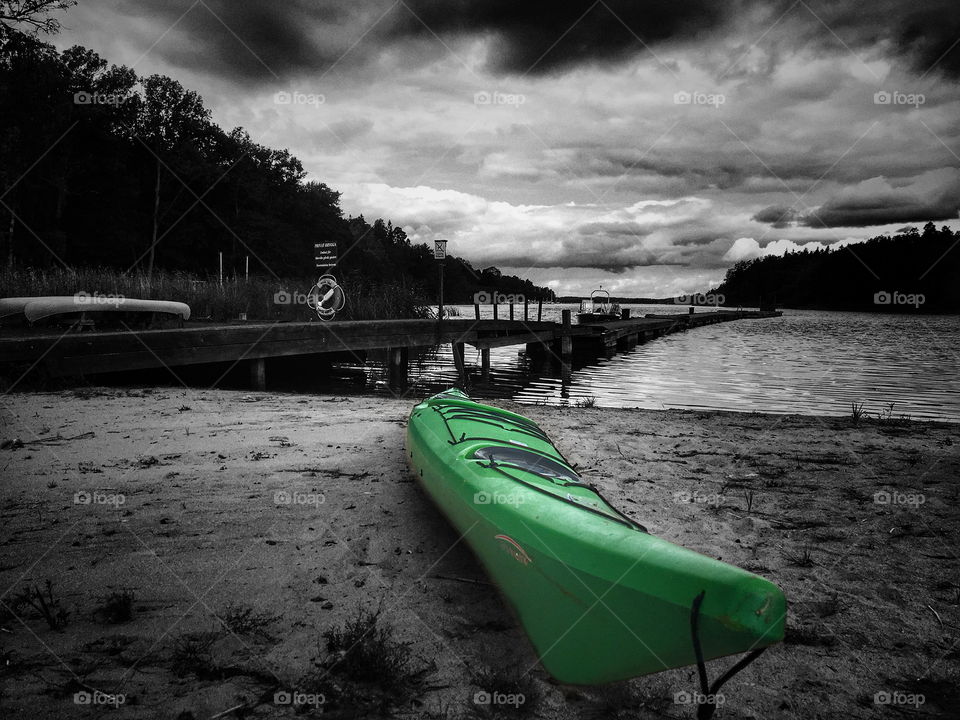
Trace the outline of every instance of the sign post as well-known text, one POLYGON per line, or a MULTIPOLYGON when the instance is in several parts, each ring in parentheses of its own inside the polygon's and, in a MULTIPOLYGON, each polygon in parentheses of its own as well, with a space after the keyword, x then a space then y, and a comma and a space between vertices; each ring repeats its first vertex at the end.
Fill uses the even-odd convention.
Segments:
POLYGON ((443 317, 443 291, 444 269, 446 254, 446 246, 448 241, 444 239, 435 240, 434 257, 439 262, 439 290, 438 313, 438 322, 442 321, 443 317))

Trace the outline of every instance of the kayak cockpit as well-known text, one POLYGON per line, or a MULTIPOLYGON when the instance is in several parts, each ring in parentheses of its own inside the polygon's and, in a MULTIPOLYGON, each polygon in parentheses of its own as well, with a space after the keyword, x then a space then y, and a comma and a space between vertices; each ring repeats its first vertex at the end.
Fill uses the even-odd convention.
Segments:
POLYGON ((587 487, 576 472, 556 460, 524 448, 499 445, 486 445, 476 449, 467 456, 471 459, 481 459, 487 461, 490 467, 504 466, 523 470, 562 487, 575 486, 587 487))

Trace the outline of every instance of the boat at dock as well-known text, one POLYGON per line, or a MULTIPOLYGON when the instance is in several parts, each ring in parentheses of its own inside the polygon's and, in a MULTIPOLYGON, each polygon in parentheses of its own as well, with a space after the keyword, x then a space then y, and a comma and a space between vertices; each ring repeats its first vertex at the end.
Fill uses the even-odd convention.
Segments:
POLYGON ((581 300, 577 317, 578 323, 583 324, 619 320, 621 312, 619 303, 611 303, 610 293, 601 287, 591 293, 590 298, 581 300))

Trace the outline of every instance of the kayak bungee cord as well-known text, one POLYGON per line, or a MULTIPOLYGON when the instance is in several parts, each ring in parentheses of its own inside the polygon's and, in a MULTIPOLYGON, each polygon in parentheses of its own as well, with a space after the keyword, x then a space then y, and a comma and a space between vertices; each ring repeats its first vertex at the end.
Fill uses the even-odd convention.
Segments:
POLYGON ((694 599, 691 610, 691 631, 702 695, 698 703, 697 714, 697 720, 711 720, 717 705, 716 696, 722 686, 731 678, 764 652, 765 647, 753 650, 729 669, 711 685, 709 684, 699 636, 699 613, 706 591, 701 591, 694 599))
POLYGON ((617 515, 612 515, 599 509, 578 502, 556 494, 545 488, 517 477, 508 473, 498 466, 480 463, 481 467, 487 467, 522 485, 560 501, 620 524, 625 525, 641 532, 646 532, 645 528, 622 514, 611 506, 610 508, 617 515))
POLYGON ((519 428, 512 428, 505 426, 501 423, 496 422, 489 420, 466 416, 454 416, 444 419, 451 420, 466 420, 473 422, 490 425, 514 432, 522 433, 541 440, 546 440, 545 436, 539 435, 531 431, 519 428))
POLYGON ((457 407, 459 408, 450 408, 451 412, 449 419, 456 420, 463 420, 496 424, 502 428, 530 435, 549 443, 547 435, 538 427, 532 423, 528 424, 515 422, 510 418, 491 413, 485 413, 457 407))

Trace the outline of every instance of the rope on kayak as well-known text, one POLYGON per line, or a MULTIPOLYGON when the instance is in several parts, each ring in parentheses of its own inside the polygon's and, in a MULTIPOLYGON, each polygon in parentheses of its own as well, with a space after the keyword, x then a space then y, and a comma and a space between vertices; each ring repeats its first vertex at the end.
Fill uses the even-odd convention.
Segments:
POLYGON ((528 482, 505 471, 499 465, 479 463, 481 467, 492 469, 506 477, 531 489, 546 495, 552 498, 611 521, 619 523, 640 531, 645 531, 636 523, 622 515, 612 507, 611 508, 617 515, 612 515, 596 508, 568 499, 536 484, 528 482))
MULTIPOLYGON (((450 409, 450 416, 442 415, 449 420, 463 420, 495 425, 503 429, 526 434, 549 443, 548 437, 539 427, 532 423, 524 423, 492 413, 487 413, 466 408, 454 407, 450 409)), ((442 408, 437 411, 443 414, 442 408)))
POLYGON ((613 511, 636 529, 644 533, 649 534, 649 530, 643 525, 635 521, 627 515, 618 509, 603 495, 598 487, 594 484, 590 484, 588 487, 613 511))
POLYGON ((697 715, 697 720, 711 720, 717 705, 716 696, 722 686, 730 679, 763 653, 766 648, 761 648, 753 650, 729 669, 711 685, 708 681, 705 663, 699 637, 699 618, 700 608, 705 596, 705 591, 701 591, 694 599, 691 610, 691 631, 701 688, 701 697, 698 702, 697 715))
POLYGON ((431 406, 431 409, 435 411, 440 417, 443 421, 446 428, 452 439, 452 443, 456 445, 457 439, 452 430, 446 417, 445 417, 440 409, 434 406, 431 406))
POLYGON ((445 419, 451 420, 462 420, 495 426, 507 431, 520 433, 542 440, 546 440, 546 436, 540 433, 518 427, 510 427, 502 423, 486 419, 482 419, 483 416, 477 417, 466 415, 455 415, 445 419))

